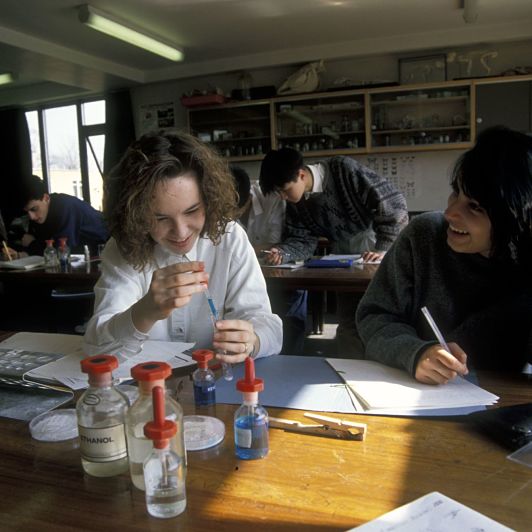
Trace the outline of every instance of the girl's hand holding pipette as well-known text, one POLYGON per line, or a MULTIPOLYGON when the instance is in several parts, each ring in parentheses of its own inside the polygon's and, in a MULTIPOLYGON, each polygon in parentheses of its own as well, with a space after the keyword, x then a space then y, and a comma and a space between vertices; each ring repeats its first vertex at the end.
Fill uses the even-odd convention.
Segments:
POLYGON ((148 332, 157 321, 167 318, 175 308, 183 307, 188 304, 195 293, 206 291, 209 275, 204 270, 204 262, 193 261, 174 264, 154 271, 148 292, 143 298, 132 306, 132 319, 135 326, 140 332, 148 332))
POLYGON ((453 379, 458 375, 466 375, 468 371, 466 364, 467 360, 467 356, 457 343, 450 342, 448 345, 450 352, 439 344, 431 346, 422 353, 417 365, 415 375, 416 380, 428 384, 443 384, 453 379))
POLYGON ((217 353, 216 358, 224 362, 235 363, 243 361, 253 352, 258 352, 260 342, 257 336, 254 332, 253 326, 250 322, 243 320, 219 320, 216 324, 216 331, 214 335, 213 347, 218 350, 227 352, 227 354, 217 353))

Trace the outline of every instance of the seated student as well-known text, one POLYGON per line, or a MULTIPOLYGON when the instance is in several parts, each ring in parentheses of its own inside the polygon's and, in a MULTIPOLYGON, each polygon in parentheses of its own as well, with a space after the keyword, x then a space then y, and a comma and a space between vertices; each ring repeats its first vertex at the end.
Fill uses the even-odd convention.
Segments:
POLYGON ((237 199, 232 177, 223 161, 215 152, 192 136, 182 133, 147 134, 131 146, 106 181, 104 195, 104 212, 112 236, 103 253, 101 276, 95 287, 95 312, 88 325, 84 340, 87 353, 115 352, 120 355, 137 352, 145 339, 196 343, 196 347, 224 350, 229 354, 217 354, 218 358, 226 362, 240 362, 248 356, 259 357, 279 353, 282 340, 282 328, 280 318, 272 313, 264 279, 259 264, 243 229, 234 221, 237 210, 237 199), (207 286, 221 317, 214 333, 205 292, 207 286))
POLYGON ((532 179, 532 137, 500 127, 489 129, 480 134, 474 147, 463 155, 456 164, 451 181, 452 191, 445 212, 425 213, 414 218, 389 250, 359 305, 356 317, 359 334, 364 341, 366 358, 404 369, 421 382, 435 384, 442 383, 468 372, 467 366, 481 369, 508 370, 520 371, 532 356, 532 345, 527 346, 532 324, 532 179), (422 306, 427 307, 449 345, 450 353, 437 342, 421 311, 422 306))
MULTIPOLYGON (((277 195, 272 194, 264 195, 258 184, 251 185, 249 176, 245 170, 240 167, 232 165, 230 169, 235 180, 239 197, 239 205, 241 209, 239 221, 246 231, 249 239, 259 257, 262 251, 282 241, 285 213, 285 202, 277 195)), ((273 290, 270 287, 269 292, 273 311, 280 316, 283 322, 283 345, 281 353, 291 355, 303 354, 304 342, 306 330, 307 302, 307 292, 303 290, 273 290)))
MULTIPOLYGON (((406 202, 402 194, 387 180, 349 157, 335 157, 309 165, 305 164, 302 155, 297 151, 290 148, 270 151, 263 160, 260 175, 260 186, 265 194, 277 193, 287 201, 286 216, 286 231, 282 243, 271 248, 271 253, 266 259, 272 264, 282 263, 282 252, 288 252, 294 260, 305 260, 313 255, 318 244, 319 237, 325 237, 332 243, 332 253, 362 253, 366 261, 381 259, 408 220, 406 202)), ((338 352, 343 356, 361 354, 362 346, 354 331, 356 302, 351 295, 337 293, 338 326, 337 331, 338 352)))
POLYGON ((251 242, 257 253, 281 241, 284 226, 285 208, 285 202, 279 197, 275 195, 264 195, 257 183, 251 184, 249 176, 245 170, 238 166, 232 165, 230 169, 235 181, 239 198, 239 205, 240 211, 239 221, 245 229, 251 242))
POLYGON ((22 236, 20 248, 18 252, 10 248, 11 257, 16 258, 31 255, 42 255, 48 239, 53 239, 57 247, 59 238, 66 237, 69 248, 74 252, 83 252, 83 246, 87 244, 94 253, 98 245, 106 242, 108 238, 108 232, 104 222, 102 214, 87 203, 73 196, 60 193, 48 194, 44 181, 33 175, 26 181, 22 203, 23 208, 27 213, 30 219, 27 233, 22 236))

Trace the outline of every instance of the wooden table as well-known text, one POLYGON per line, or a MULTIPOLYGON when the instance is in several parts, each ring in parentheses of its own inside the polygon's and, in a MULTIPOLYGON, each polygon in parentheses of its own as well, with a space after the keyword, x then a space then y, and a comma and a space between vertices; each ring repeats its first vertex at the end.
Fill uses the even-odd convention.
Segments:
MULTIPOLYGON (((473 431, 462 417, 455 421, 352 415, 343 417, 368 423, 368 434, 365 442, 335 440, 270 429, 270 453, 264 460, 241 462, 234 455, 232 420, 236 406, 216 405, 216 416, 224 421, 227 433, 224 442, 211 450, 188 453, 187 491, 187 510, 179 518, 160 520, 147 516, 143 493, 132 487, 127 474, 106 480, 83 475, 76 440, 60 443, 41 443, 31 439, 26 423, 0 418, 0 507, 3 529, 31 531, 103 530, 176 531, 312 531, 347 530, 432 491, 439 491, 516 530, 530 530, 532 523, 532 471, 506 459, 507 452, 495 443, 473 431)), ((480 377, 484 387, 500 396, 504 405, 532 401, 530 381, 485 374, 480 377)), ((184 376, 185 390, 179 396, 186 413, 193 413, 189 380, 184 376)), ((270 415, 306 421, 301 412, 269 408, 270 415)))
POLYGON ((285 289, 303 289, 311 291, 317 291, 338 290, 344 292, 349 292, 363 294, 378 268, 378 264, 362 264, 360 265, 354 265, 348 268, 308 268, 304 267, 293 269, 262 267, 262 271, 266 280, 268 287, 273 287, 285 289))
POLYGON ((325 303, 325 292, 330 291, 336 291, 353 293, 358 299, 362 296, 378 268, 378 264, 360 264, 345 268, 309 268, 303 267, 294 269, 274 268, 261 266, 269 290, 306 290, 310 292, 308 302, 312 317, 312 334, 322 334, 324 322, 323 314, 325 303))

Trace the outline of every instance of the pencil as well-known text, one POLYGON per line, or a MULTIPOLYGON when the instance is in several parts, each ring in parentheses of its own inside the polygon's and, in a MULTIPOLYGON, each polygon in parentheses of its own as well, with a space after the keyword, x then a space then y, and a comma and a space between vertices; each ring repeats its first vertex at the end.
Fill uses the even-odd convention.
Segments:
POLYGON ((2 243, 5 253, 9 261, 12 261, 12 259, 7 246, 6 242, 3 239, 2 243))

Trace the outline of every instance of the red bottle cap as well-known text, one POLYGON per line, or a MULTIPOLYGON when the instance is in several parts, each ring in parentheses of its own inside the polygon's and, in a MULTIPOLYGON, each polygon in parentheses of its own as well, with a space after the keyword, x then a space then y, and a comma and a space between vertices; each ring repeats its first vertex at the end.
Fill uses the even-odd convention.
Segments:
POLYGON ((45 240, 45 241, 47 245, 47 247, 52 247, 54 242, 54 240, 52 239, 48 239, 50 240, 45 240))
POLYGON ((214 358, 214 352, 210 350, 206 349, 200 349, 198 350, 194 350, 192 354, 192 358, 197 361, 199 368, 204 369, 208 369, 208 361, 214 358))
POLYGON ((118 359, 113 355, 109 355, 103 354, 93 356, 83 359, 80 363, 82 372, 87 373, 91 375, 96 375, 106 373, 110 373, 118 367, 118 359))
POLYGON ((154 420, 145 424, 144 429, 145 436, 153 441, 155 448, 162 449, 168 445, 168 440, 174 436, 178 430, 175 422, 165 419, 165 409, 164 392, 163 388, 159 386, 155 386, 152 391, 153 405, 154 420))
POLYGON ((131 370, 131 376, 138 381, 154 381, 168 378, 172 374, 171 366, 164 362, 150 361, 135 365, 131 370))
POLYGON ((258 392, 264 390, 264 383, 263 379, 255 378, 255 374, 254 361, 250 356, 245 359, 245 378, 237 381, 236 386, 237 390, 247 393, 254 392, 258 392))

